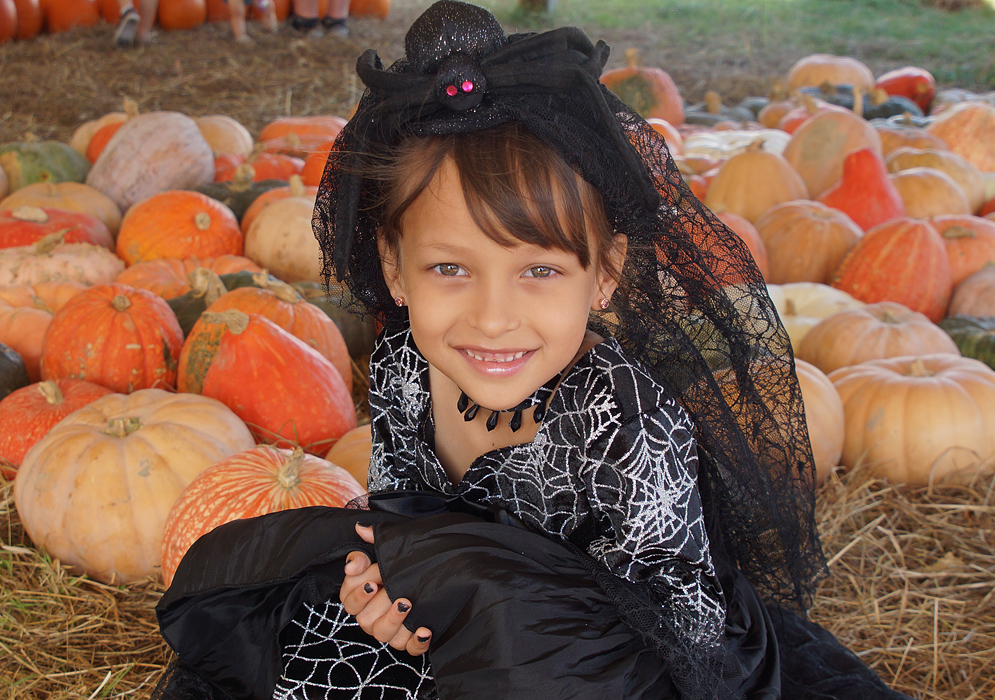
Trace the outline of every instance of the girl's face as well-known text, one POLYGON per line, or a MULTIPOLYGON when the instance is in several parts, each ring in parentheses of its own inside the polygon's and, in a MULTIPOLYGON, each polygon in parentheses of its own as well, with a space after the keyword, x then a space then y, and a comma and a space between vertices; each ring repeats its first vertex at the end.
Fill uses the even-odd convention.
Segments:
POLYGON ((505 410, 514 407, 572 362, 585 336, 589 310, 600 307, 601 299, 610 297, 616 285, 611 276, 594 262, 585 270, 574 253, 522 243, 507 248, 494 241, 475 224, 467 208, 456 169, 447 158, 430 183, 405 212, 396 258, 381 246, 385 278, 393 296, 403 298, 408 307, 413 340, 428 362, 486 409, 505 410))

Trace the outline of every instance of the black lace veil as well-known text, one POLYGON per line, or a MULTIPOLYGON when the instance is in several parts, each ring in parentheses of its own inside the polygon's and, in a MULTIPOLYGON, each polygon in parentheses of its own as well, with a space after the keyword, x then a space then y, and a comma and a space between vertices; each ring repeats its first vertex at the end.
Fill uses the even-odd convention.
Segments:
POLYGON ((319 190, 313 223, 323 254, 324 276, 344 282, 363 309, 387 323, 403 320, 407 311, 395 305, 381 274, 376 245, 383 194, 363 172, 376 156, 412 135, 467 134, 515 120, 556 151, 601 193, 610 224, 630 241, 621 280, 608 311, 592 315, 590 326, 604 335, 614 335, 629 355, 645 364, 682 404, 696 423, 700 462, 699 480, 715 556, 738 566, 766 601, 805 610, 825 565, 814 523, 814 465, 788 337, 778 319, 761 276, 744 244, 689 192, 661 136, 598 82, 609 52, 603 41, 594 45, 580 29, 567 28, 536 34, 507 35, 488 11, 454 0, 441 0, 426 11, 411 28, 405 40, 406 57, 385 69, 374 51, 364 52, 356 67, 367 88, 356 113, 342 131, 330 155, 319 190))

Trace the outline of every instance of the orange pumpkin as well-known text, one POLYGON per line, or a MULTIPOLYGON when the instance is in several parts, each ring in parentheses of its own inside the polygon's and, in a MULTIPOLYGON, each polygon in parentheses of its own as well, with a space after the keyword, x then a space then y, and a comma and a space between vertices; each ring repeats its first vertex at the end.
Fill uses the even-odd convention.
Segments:
POLYGON ((204 23, 207 16, 206 0, 158 0, 158 22, 165 30, 191 29, 204 23))
POLYGON ((663 119, 652 117, 646 120, 657 132, 663 136, 672 155, 677 156, 683 154, 683 139, 676 127, 663 119))
POLYGON ((143 388, 175 386, 177 363, 183 344, 183 335, 176 317, 165 301, 150 292, 118 284, 94 286, 75 296, 53 317, 43 343, 41 365, 43 379, 66 377, 89 380, 121 393, 128 393, 143 388))
POLYGON ((215 159, 215 182, 233 181, 239 166, 243 163, 251 165, 254 172, 252 181, 259 181, 272 179, 287 180, 293 175, 299 175, 305 164, 304 160, 291 156, 273 153, 257 152, 247 158, 243 159, 231 153, 225 154, 226 159, 215 159))
POLYGON ((60 235, 64 243, 87 243, 103 246, 109 249, 114 249, 114 240, 106 225, 100 220, 84 213, 64 210, 29 206, 23 206, 10 210, 0 210, 0 248, 31 245, 52 234, 60 235))
POLYGON ((226 0, 206 0, 206 16, 205 21, 210 22, 225 22, 230 20, 230 13, 226 0))
POLYGON ((347 121, 339 116, 325 115, 316 115, 314 116, 282 117, 270 122, 264 126, 259 135, 259 141, 263 142, 281 137, 286 137, 293 134, 300 138, 311 136, 323 136, 322 142, 334 139, 347 121))
POLYGON ((765 279, 769 273, 766 247, 753 224, 743 217, 731 212, 717 212, 717 217, 743 240, 750 252, 754 261, 765 279))
POLYGON ((314 506, 341 507, 367 492, 346 470, 324 459, 306 454, 300 449, 293 451, 262 445, 227 457, 198 475, 183 491, 170 511, 163 532, 162 570, 164 583, 168 586, 183 555, 198 538, 217 527, 226 523, 285 510, 314 506))
POLYGON ((935 354, 877 360, 842 368, 829 374, 842 399, 846 421, 842 463, 851 469, 862 463, 873 473, 895 483, 922 486, 947 479, 967 480, 978 472, 979 466, 988 463, 990 470, 995 454, 995 373, 980 361, 951 354, 935 354))
POLYGON ((964 157, 983 172, 995 172, 995 140, 992 136, 995 132, 995 107, 981 102, 966 102, 944 111, 926 127, 929 132, 939 137, 949 146, 950 150, 964 157))
POLYGON ((601 82, 631 108, 644 118, 655 117, 666 121, 675 126, 679 126, 685 123, 685 112, 683 100, 673 80, 667 72, 659 68, 640 66, 637 49, 629 48, 625 53, 627 66, 602 72, 601 82))
POLYGON ((869 230, 845 258, 836 272, 832 284, 864 302, 895 301, 923 314, 936 323, 944 317, 951 293, 951 278, 950 265, 942 238, 927 221, 899 217, 869 230))
POLYGON ((862 118, 847 110, 828 110, 810 117, 794 132, 783 153, 784 157, 798 172, 807 185, 810 196, 816 198, 839 181, 842 175, 843 161, 849 153, 862 148, 870 148, 878 157, 882 153, 881 142, 876 130, 862 118))
POLYGON ((308 302, 290 285, 264 274, 259 274, 254 278, 259 287, 243 287, 224 294, 210 305, 206 311, 215 312, 234 310, 263 316, 308 345, 330 361, 339 372, 348 391, 352 391, 352 363, 343 336, 331 318, 317 306, 308 302))
POLYGON ((817 201, 846 213, 861 229, 866 230, 894 218, 906 216, 906 208, 900 193, 889 177, 885 164, 879 155, 870 148, 862 148, 850 153, 845 157, 840 181, 819 196, 817 201))
POLYGON ((879 76, 874 83, 876 87, 883 90, 889 95, 896 95, 905 97, 916 103, 924 113, 928 113, 933 99, 936 93, 936 84, 935 79, 929 71, 919 67, 910 66, 893 70, 879 76))
POLYGON ((185 259, 171 258, 161 258, 138 263, 126 269, 117 279, 118 283, 148 290, 168 300, 182 295, 190 291, 189 275, 198 268, 206 268, 220 275, 242 271, 261 272, 261 268, 246 257, 233 255, 222 255, 211 258, 189 258, 185 259))
POLYGON ((183 190, 172 190, 152 196, 130 208, 122 223, 117 242, 117 253, 128 265, 157 258, 205 258, 223 255, 241 255, 243 251, 243 238, 238 221, 231 209, 222 203, 198 192, 183 190))
POLYGON ((743 217, 753 223, 771 208, 784 202, 809 198, 808 189, 800 176, 781 155, 760 150, 760 145, 753 145, 745 152, 734 155, 724 162, 708 187, 705 205, 714 210, 723 209, 743 217))
POLYGON ((872 360, 908 355, 940 353, 961 354, 948 334, 922 314, 911 310, 898 303, 885 301, 867 305, 860 308, 844 310, 827 317, 810 329, 804 338, 798 352, 800 358, 811 363, 827 374, 838 368, 872 360))
POLYGON ((0 342, 11 348, 20 355, 31 382, 37 382, 41 377, 40 364, 43 340, 52 319, 52 311, 30 305, 13 305, 3 301, 0 305, 0 342))
POLYGON ((758 234, 764 243, 768 258, 768 282, 776 284, 799 282, 815 282, 828 284, 839 264, 864 233, 845 213, 811 200, 798 200, 783 203, 768 210, 756 223, 758 234))
POLYGON ((299 174, 303 183, 307 186, 312 186, 317 187, 320 183, 330 153, 334 145, 334 140, 324 142, 315 150, 306 157, 303 167, 299 174))
POLYGON ((45 13, 45 26, 50 33, 56 33, 70 30, 76 27, 84 27, 96 25, 101 20, 95 0, 57 0, 47 2, 44 9, 45 13))
POLYGON ((0 0, 0 44, 13 40, 16 36, 18 29, 17 8, 13 0, 0 0))
POLYGON ((218 313, 205 312, 193 327, 183 348, 179 365, 179 389, 218 398, 243 419, 260 442, 275 443, 279 446, 300 446, 312 453, 322 454, 345 433, 357 426, 354 405, 340 373, 330 361, 305 343, 262 316, 233 311, 218 313))
POLYGON ((931 218, 930 222, 943 238, 951 266, 952 284, 954 288, 969 276, 987 265, 995 265, 995 222, 973 216, 948 215, 931 218))
POLYGON ((372 425, 368 423, 345 433, 325 455, 325 459, 345 469, 363 486, 367 486, 372 446, 372 425))
POLYGON ((40 5, 39 0, 14 0, 14 5, 16 6, 17 28, 14 38, 21 40, 34 38, 42 29, 44 20, 40 5))
POLYGON ((106 388, 90 382, 68 378, 30 384, 13 392, 0 401, 0 424, 5 427, 0 433, 0 471, 6 479, 13 479, 27 451, 49 432, 51 428, 72 412, 112 392, 106 388))
POLYGON ((351 0, 349 7, 349 12, 350 16, 367 16, 376 17, 382 20, 386 19, 391 5, 391 0, 351 0))

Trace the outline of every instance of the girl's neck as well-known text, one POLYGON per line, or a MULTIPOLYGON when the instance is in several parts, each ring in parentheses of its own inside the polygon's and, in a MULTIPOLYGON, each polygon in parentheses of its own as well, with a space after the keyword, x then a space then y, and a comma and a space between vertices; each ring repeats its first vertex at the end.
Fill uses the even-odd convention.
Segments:
MULTIPOLYGON (((458 484, 475 460, 486 453, 506 447, 531 442, 542 426, 532 419, 532 411, 526 411, 520 429, 512 431, 509 424, 512 416, 512 411, 499 413, 497 426, 491 432, 486 429, 486 422, 492 412, 481 409, 472 421, 467 422, 457 408, 461 390, 454 382, 433 366, 429 364, 429 376, 435 434, 435 451, 452 484, 458 484)), ((579 358, 604 339, 595 333, 588 331, 581 346, 561 375, 561 379, 579 358)))

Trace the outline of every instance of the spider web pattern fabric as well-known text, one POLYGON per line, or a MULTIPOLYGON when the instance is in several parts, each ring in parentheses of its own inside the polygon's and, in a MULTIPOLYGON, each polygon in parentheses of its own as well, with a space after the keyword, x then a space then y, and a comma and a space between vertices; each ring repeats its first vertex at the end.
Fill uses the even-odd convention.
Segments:
POLYGON ((350 616, 338 602, 328 600, 323 607, 304 603, 281 635, 281 646, 283 650, 284 670, 273 695, 273 700, 430 700, 437 697, 427 656, 413 657, 376 641, 360 628, 354 617, 350 616))
POLYGON ((682 634, 696 644, 716 645, 721 635, 726 610, 711 560, 696 480, 696 453, 693 428, 686 414, 642 368, 626 358, 613 338, 594 346, 566 374, 549 404, 545 419, 533 441, 485 453, 472 464, 458 485, 452 485, 434 451, 428 365, 415 346, 408 327, 383 334, 371 360, 370 408, 373 419, 373 445, 369 481, 370 493, 403 489, 429 489, 504 508, 533 529, 587 552, 616 576, 654 589, 658 611, 669 630, 678 619, 682 634))

